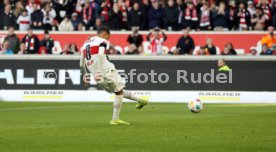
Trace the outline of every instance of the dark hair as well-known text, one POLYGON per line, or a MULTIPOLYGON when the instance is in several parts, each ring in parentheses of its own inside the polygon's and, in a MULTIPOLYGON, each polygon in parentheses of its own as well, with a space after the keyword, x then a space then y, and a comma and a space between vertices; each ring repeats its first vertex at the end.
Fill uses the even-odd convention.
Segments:
POLYGON ((103 32, 108 32, 106 33, 110 34, 110 32, 109 28, 105 26, 102 26, 98 29, 97 34, 101 34, 103 32))
POLYGON ((228 47, 226 46, 230 45, 231 49, 234 49, 234 47, 232 43, 231 42, 227 42, 229 43, 226 43, 225 47, 228 47))
POLYGON ((8 29, 12 29, 10 28, 15 29, 14 26, 9 26, 8 29))
POLYGON ((45 36, 47 34, 49 34, 49 32, 50 31, 46 30, 44 32, 45 36))
POLYGON ((263 12, 263 11, 262 7, 257 6, 255 9, 255 10, 259 10, 263 12))
POLYGON ((201 46, 200 49, 205 49, 206 47, 205 46, 201 46))
POLYGON ((71 46, 74 45, 75 45, 75 52, 76 52, 80 51, 78 49, 78 47, 76 43, 72 43, 70 44, 69 45, 69 50, 71 50, 71 46))
POLYGON ((159 32, 160 30, 160 28, 159 27, 155 27, 154 30, 155 32, 159 32))

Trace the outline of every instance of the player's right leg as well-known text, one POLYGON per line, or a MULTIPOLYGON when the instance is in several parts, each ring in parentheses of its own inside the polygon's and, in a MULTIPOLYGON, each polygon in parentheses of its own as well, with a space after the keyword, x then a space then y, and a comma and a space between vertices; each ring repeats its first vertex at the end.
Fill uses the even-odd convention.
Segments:
POLYGON ((127 90, 123 90, 123 96, 124 98, 132 100, 137 101, 136 109, 140 109, 144 107, 144 106, 148 104, 148 100, 143 98, 138 97, 137 95, 133 94, 133 92, 127 90))

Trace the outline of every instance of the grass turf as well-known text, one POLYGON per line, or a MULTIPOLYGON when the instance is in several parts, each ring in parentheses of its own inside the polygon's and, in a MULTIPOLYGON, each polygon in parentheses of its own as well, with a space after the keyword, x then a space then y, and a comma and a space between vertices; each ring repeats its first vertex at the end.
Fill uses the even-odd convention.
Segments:
POLYGON ((0 102, 0 152, 89 152, 159 152, 181 152, 185 151, 200 152, 221 152, 225 151, 234 152, 271 151, 276 151, 276 105, 269 105, 255 104, 251 105, 221 104, 211 104, 205 105, 205 109, 200 114, 194 114, 188 111, 186 104, 161 104, 153 103, 140 110, 136 110, 133 103, 124 103, 121 115, 122 119, 130 122, 131 126, 109 126, 108 123, 111 117, 112 111, 112 103, 10 103, 0 102))

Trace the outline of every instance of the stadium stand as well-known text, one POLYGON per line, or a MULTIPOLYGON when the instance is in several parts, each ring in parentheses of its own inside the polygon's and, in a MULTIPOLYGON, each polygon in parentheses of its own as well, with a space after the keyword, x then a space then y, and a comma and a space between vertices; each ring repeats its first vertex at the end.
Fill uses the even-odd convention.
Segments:
MULTIPOLYGON (((1 54, 17 54, 18 50, 20 54, 52 54, 56 45, 59 49, 61 54, 77 54, 76 49, 70 51, 71 42, 62 46, 57 46, 55 41, 49 35, 49 31, 95 31, 101 26, 108 26, 111 30, 118 31, 122 31, 129 30, 134 32, 143 31, 149 31, 155 39, 148 42, 142 40, 144 45, 131 43, 123 48, 113 47, 109 54, 142 54, 146 55, 153 54, 179 54, 212 55, 216 54, 229 55, 244 54, 249 53, 243 49, 234 49, 235 44, 229 47, 220 48, 206 44, 206 46, 191 46, 187 51, 180 43, 176 43, 177 48, 171 49, 162 45, 164 34, 168 31, 179 31, 186 29, 193 31, 256 31, 263 31, 268 30, 270 33, 261 40, 261 44, 257 46, 258 50, 258 54, 263 54, 268 55, 273 54, 275 37, 270 34, 276 26, 276 1, 272 0, 175 0, 4 0, 0 2, 0 30, 9 31, 9 35, 1 45, 1 54), (30 32, 45 31, 46 36, 38 41, 35 34, 27 34, 24 39, 19 41, 15 34, 14 36, 14 30, 30 32), (265 43, 272 53, 262 53, 265 43), (28 46, 25 51, 20 50, 20 44, 22 42, 28 46), (150 47, 150 51, 144 48, 145 46, 150 47), (128 52, 130 47, 132 52, 128 52), (203 48, 208 50, 204 52, 203 48), (201 52, 199 48, 202 48, 201 52)), ((188 37, 192 45, 193 37, 188 37)), ((78 50, 81 46, 76 47, 78 50)))

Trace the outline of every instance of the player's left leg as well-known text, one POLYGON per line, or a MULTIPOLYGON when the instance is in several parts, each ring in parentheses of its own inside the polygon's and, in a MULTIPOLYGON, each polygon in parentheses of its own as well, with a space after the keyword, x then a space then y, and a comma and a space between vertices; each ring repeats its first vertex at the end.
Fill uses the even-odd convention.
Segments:
POLYGON ((111 122, 110 120, 110 125, 129 125, 129 123, 127 122, 122 121, 124 120, 120 120, 119 116, 121 111, 122 106, 123 94, 123 90, 122 90, 118 92, 115 92, 115 97, 113 107, 113 114, 111 122))
POLYGON ((137 103, 136 108, 139 109, 143 108, 144 106, 148 104, 148 100, 143 98, 141 98, 134 94, 133 93, 132 91, 124 90, 123 91, 123 96, 124 98, 132 100, 137 101, 137 103))

